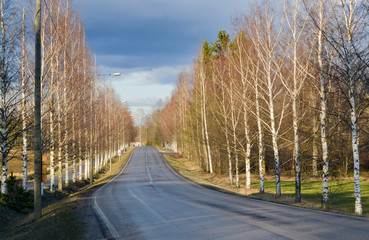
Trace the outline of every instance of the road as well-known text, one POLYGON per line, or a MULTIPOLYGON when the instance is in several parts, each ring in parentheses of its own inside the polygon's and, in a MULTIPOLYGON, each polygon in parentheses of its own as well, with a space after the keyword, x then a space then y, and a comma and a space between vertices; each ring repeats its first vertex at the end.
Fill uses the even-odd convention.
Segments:
POLYGON ((92 206, 105 227, 105 234, 107 238, 118 239, 226 239, 369 239, 369 219, 354 217, 276 204, 223 193, 202 187, 187 180, 175 173, 162 158, 160 154, 154 147, 139 147, 134 150, 125 168, 116 178, 96 191, 92 198, 92 206))

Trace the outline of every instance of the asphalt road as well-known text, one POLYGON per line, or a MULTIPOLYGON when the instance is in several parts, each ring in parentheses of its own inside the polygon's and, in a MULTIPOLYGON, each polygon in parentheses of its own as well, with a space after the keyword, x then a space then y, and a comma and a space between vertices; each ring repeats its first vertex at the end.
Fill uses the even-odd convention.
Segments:
POLYGON ((224 239, 369 239, 369 219, 354 217, 288 206, 255 200, 244 197, 227 194, 208 189, 193 183, 176 174, 167 164, 156 149, 151 147, 140 147, 135 149, 125 168, 116 178, 96 191, 92 199, 92 205, 96 213, 105 227, 104 232, 107 238, 124 239, 224 239))

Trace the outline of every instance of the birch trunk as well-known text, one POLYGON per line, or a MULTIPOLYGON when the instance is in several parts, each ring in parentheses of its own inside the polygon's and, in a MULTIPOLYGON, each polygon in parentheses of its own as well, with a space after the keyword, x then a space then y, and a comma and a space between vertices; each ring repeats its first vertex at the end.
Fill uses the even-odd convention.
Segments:
MULTIPOLYGON (((67 116, 68 118, 68 107, 69 107, 67 102, 68 98, 67 93, 68 95, 67 88, 68 81, 67 70, 68 66, 67 62, 67 58, 68 58, 67 54, 68 38, 70 33, 68 30, 64 33, 63 58, 63 71, 64 89, 63 98, 64 126, 64 133, 65 163, 65 184, 67 185, 69 181, 69 162, 68 141, 68 135, 69 129, 68 125, 69 122, 67 116)), ((68 13, 66 13, 65 17, 64 26, 68 26, 68 13)), ((66 12, 70 11, 69 10, 69 1, 67 1, 66 4, 66 12)))
MULTIPOLYGON (((267 110, 269 113, 269 118, 270 124, 267 125, 269 132, 270 130, 274 159, 275 176, 276 186, 276 195, 281 197, 280 169, 279 162, 278 133, 279 129, 277 131, 276 125, 274 101, 281 91, 278 91, 279 86, 276 82, 279 75, 280 75, 279 70, 280 66, 275 66, 281 63, 274 57, 277 53, 278 45, 281 39, 280 37, 281 29, 274 30, 276 23, 275 11, 269 7, 269 2, 265 2, 264 11, 261 16, 261 20, 258 18, 254 18, 253 23, 250 27, 253 28, 251 34, 256 37, 250 39, 253 40, 256 47, 257 55, 258 59, 262 65, 260 69, 263 69, 261 81, 265 84, 265 89, 262 89, 265 95, 258 95, 263 98, 267 106, 267 110)), ((284 116, 285 103, 283 101, 282 106, 282 111, 279 115, 279 127, 284 116)))
POLYGON ((349 99, 351 110, 350 114, 351 124, 352 145, 354 168, 354 181, 355 203, 355 213, 361 215, 362 213, 361 193, 360 180, 360 165, 358 136, 357 123, 356 109, 355 96, 355 82, 353 65, 355 61, 353 52, 354 50, 353 42, 352 44, 355 28, 354 24, 355 15, 355 11, 357 2, 351 0, 348 4, 348 12, 346 13, 343 6, 342 6, 346 22, 347 38, 347 56, 345 60, 345 71, 346 69, 348 74, 349 90, 349 99))
POLYGON ((249 130, 248 119, 247 100, 246 96, 247 92, 246 81, 245 76, 241 75, 242 80, 243 90, 242 95, 243 101, 244 123, 244 127, 246 142, 246 146, 245 165, 246 170, 245 174, 245 178, 246 188, 247 190, 251 189, 251 175, 250 171, 251 167, 250 165, 251 147, 251 143, 249 130))
POLYGON ((240 34, 237 38, 237 43, 239 51, 238 57, 238 61, 239 69, 236 68, 240 75, 242 84, 242 99, 243 113, 244 129, 246 142, 245 163, 245 186, 246 190, 250 189, 251 187, 250 159, 251 151, 250 133, 248 122, 247 96, 247 83, 248 69, 245 69, 244 57, 243 53, 247 50, 245 50, 242 42, 243 42, 245 41, 242 30, 240 34))
POLYGON ((27 172, 28 167, 27 148, 27 132, 26 111, 26 83, 25 62, 25 57, 26 53, 25 42, 25 10, 23 7, 22 22, 22 68, 21 72, 22 78, 22 113, 22 132, 23 136, 22 145, 23 168, 23 170, 22 185, 23 189, 27 190, 27 177, 28 179, 27 172))
POLYGON ((271 63, 269 62, 268 66, 267 75, 268 91, 269 105, 270 121, 271 125, 270 125, 272 137, 272 145, 274 154, 275 170, 276 191, 276 196, 281 196, 281 190, 280 175, 279 156, 279 152, 277 140, 277 133, 275 125, 274 106, 273 95, 272 88, 273 86, 271 78, 271 63))
POLYGON ((203 103, 201 100, 201 129, 202 139, 202 143, 204 155, 206 168, 206 172, 209 172, 209 163, 207 151, 206 145, 205 132, 204 122, 203 109, 203 103))
MULTIPOLYGON (((85 159, 84 157, 85 167, 84 177, 87 181, 88 177, 88 172, 89 174, 88 167, 88 158, 89 160, 88 153, 88 144, 89 140, 88 131, 85 131, 84 141, 85 143, 85 159)), ((84 125, 87 129, 87 121, 88 109, 89 108, 85 107, 84 117, 83 122, 84 120, 84 125)), ((86 98, 87 100, 87 97, 86 98)))
POLYGON ((77 156, 76 158, 76 140, 75 123, 75 112, 76 111, 72 110, 72 155, 73 163, 72 176, 72 180, 74 184, 76 181, 76 175, 77 171, 76 160, 77 156))
POLYGON ((295 172, 295 201, 297 202, 301 202, 301 175, 300 160, 299 143, 298 126, 297 113, 296 100, 296 96, 293 96, 292 106, 293 114, 293 119, 294 139, 294 152, 295 172))
POLYGON ((3 1, 1 1, 1 22, 0 22, 2 33, 2 53, 0 65, 1 81, 1 107, 0 111, 1 117, 1 144, 2 166, 1 189, 1 193, 7 194, 6 182, 7 178, 8 166, 7 167, 8 162, 7 145, 8 136, 7 129, 7 115, 6 96, 7 92, 5 67, 6 55, 6 35, 5 37, 6 32, 5 28, 6 28, 4 20, 4 10, 3 1))
MULTIPOLYGON (((64 131, 65 129, 64 136, 64 146, 65 150, 64 154, 65 158, 65 184, 68 185, 69 177, 69 163, 68 144, 68 124, 67 113, 65 111, 64 117, 64 131)), ((64 97, 63 102, 64 108, 67 108, 67 102, 66 98, 67 93, 66 86, 64 86, 64 97)), ((63 110, 66 111, 68 110, 66 109, 63 110)), ((65 64, 64 67, 66 67, 65 64)), ((66 82, 66 77, 65 80, 66 82)))
MULTIPOLYGON (((313 147, 312 156, 312 169, 313 175, 314 177, 318 176, 318 171, 317 164, 318 156, 317 135, 318 129, 317 116, 315 112, 315 110, 314 109, 312 113, 313 115, 312 125, 313 131, 313 137, 312 142, 313 147)), ((311 95, 313 104, 311 105, 315 107, 316 102, 315 93, 314 95, 311 88, 311 95)))
MULTIPOLYGON (((62 191, 63 187, 62 174, 62 136, 61 121, 62 123, 61 114, 61 101, 62 101, 59 91, 60 93, 60 85, 58 80, 57 103, 58 101, 57 106, 59 114, 58 115, 58 123, 57 121, 58 128, 58 190, 61 191, 62 191)), ((57 69, 58 67, 58 61, 57 63, 57 69)))
POLYGON ((203 62, 200 67, 200 74, 202 90, 202 97, 203 113, 204 128, 206 144, 207 149, 208 159, 209 170, 210 174, 213 174, 212 158, 211 153, 209 139, 207 123, 206 108, 206 103, 205 84, 205 76, 203 62))
POLYGON ((303 79, 301 79, 301 76, 298 76, 298 65, 297 46, 299 37, 297 33, 297 28, 296 30, 297 22, 298 4, 299 3, 295 2, 295 7, 293 23, 293 29, 292 33, 293 37, 293 81, 292 104, 293 125, 294 141, 294 154, 293 154, 295 165, 295 202, 301 202, 301 178, 300 155, 300 151, 298 121, 297 104, 297 100, 299 93, 300 86, 298 86, 302 84, 303 79))
MULTIPOLYGON (((54 164, 55 150, 54 130, 54 126, 53 103, 52 95, 51 97, 51 108, 49 113, 50 119, 49 128, 50 126, 50 191, 53 192, 55 191, 54 184, 55 186, 55 168, 54 164)), ((50 87, 50 93, 53 91, 51 85, 50 87)), ((53 76, 50 78, 53 79, 53 76)))
MULTIPOLYGON (((81 132, 82 130, 80 125, 80 129, 78 131, 78 140, 79 152, 78 157, 79 155, 79 164, 78 179, 81 180, 82 180, 82 168, 83 162, 82 157, 83 159, 82 154, 82 136, 81 132)), ((82 112, 81 110, 80 108, 80 112, 82 112)))
POLYGON ((230 86, 230 97, 231 113, 232 131, 233 140, 233 144, 235 160, 236 181, 236 187, 238 188, 240 187, 239 174, 239 160, 238 156, 237 137, 236 133, 237 131, 237 125, 235 117, 235 113, 233 97, 233 85, 231 81, 230 86))
POLYGON ((229 174, 230 184, 233 185, 233 176, 232 161, 230 147, 229 135, 228 130, 228 119, 227 112, 225 104, 225 97, 224 84, 223 82, 221 86, 222 92, 222 105, 224 118, 226 143, 227 152, 228 162, 228 170, 229 174))
POLYGON ((279 162, 279 152, 277 140, 278 136, 277 135, 277 131, 275 125, 274 106, 274 102, 273 85, 271 73, 272 69, 272 57, 270 52, 269 51, 267 58, 266 68, 267 82, 267 89, 269 113, 270 121, 270 129, 272 137, 272 144, 274 156, 275 175, 276 187, 276 195, 281 197, 280 169, 279 162))
POLYGON ((320 105, 321 109, 320 116, 321 136, 322 148, 323 168, 322 183, 322 207, 327 208, 329 203, 329 199, 328 195, 329 191, 328 186, 329 164, 328 159, 328 152, 326 122, 326 114, 327 108, 326 97, 325 76, 324 74, 322 54, 323 54, 323 40, 322 36, 323 32, 323 0, 320 0, 319 17, 319 21, 318 44, 318 62, 320 74, 320 105))
POLYGON ((357 123, 354 93, 354 85, 353 80, 351 77, 350 82, 349 96, 351 108, 351 123, 352 145, 353 156, 354 166, 354 179, 355 201, 355 213, 361 215, 362 213, 361 193, 360 182, 360 166, 359 151, 358 144, 357 123))
MULTIPOLYGON (((54 67, 54 61, 52 58, 50 65, 51 76, 50 76, 49 105, 49 117, 50 141, 50 191, 53 192, 55 191, 55 165, 54 161, 55 155, 55 141, 54 136, 55 138, 54 125, 54 81, 55 75, 53 74, 57 71, 54 67)), ((54 43, 52 40, 50 44, 50 49, 54 50, 54 43)), ((52 29, 49 30, 52 31, 52 29)), ((51 29, 51 24, 50 27, 51 29)))
POLYGON ((263 133, 261 121, 260 109, 259 96, 259 89, 258 76, 259 68, 257 64, 256 68, 256 72, 254 77, 255 93, 255 97, 256 115, 257 119, 258 137, 258 154, 259 174, 259 192, 263 193, 265 192, 264 187, 264 150, 263 133))

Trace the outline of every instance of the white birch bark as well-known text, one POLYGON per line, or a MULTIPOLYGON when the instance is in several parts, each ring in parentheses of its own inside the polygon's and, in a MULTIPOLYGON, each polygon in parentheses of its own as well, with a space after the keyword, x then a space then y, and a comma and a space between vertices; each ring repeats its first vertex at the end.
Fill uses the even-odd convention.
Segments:
POLYGON ((298 29, 297 27, 299 23, 297 17, 301 15, 301 5, 300 7, 301 1, 297 0, 290 1, 284 0, 284 9, 286 17, 286 21, 289 28, 291 39, 290 41, 287 41, 289 50, 292 51, 291 56, 289 57, 293 67, 292 72, 292 89, 288 82, 282 78, 282 81, 285 87, 291 98, 292 106, 292 120, 294 149, 293 156, 294 161, 295 177, 295 202, 301 202, 301 178, 300 155, 299 130, 298 121, 299 123, 298 114, 297 103, 300 92, 300 90, 303 85, 305 79, 305 75, 301 72, 305 71, 302 69, 304 66, 297 53, 297 48, 300 44, 300 40, 306 21, 302 18, 302 23, 298 29))
POLYGON ((320 80, 320 120, 321 132, 322 152, 323 164, 322 187, 322 204, 324 208, 328 207, 329 198, 328 195, 329 191, 328 186, 329 164, 328 157, 327 132, 326 125, 326 115, 327 109, 326 96, 325 77, 324 73, 323 56, 322 58, 323 50, 323 0, 320 0, 319 11, 319 19, 318 42, 318 60, 320 80))
MULTIPOLYGON (((61 114, 61 103, 62 99, 60 95, 60 85, 58 80, 57 102, 57 108, 59 113, 58 116, 58 120, 57 124, 58 128, 58 190, 61 191, 62 191, 63 187, 62 174, 62 144, 63 146, 62 137, 62 130, 61 121, 62 123, 61 114)), ((57 69, 58 67, 58 60, 57 62, 57 69)))
POLYGON ((246 144, 245 159, 245 186, 246 190, 251 189, 251 175, 250 171, 251 167, 250 163, 251 151, 251 146, 250 131, 248 121, 247 90, 248 92, 248 76, 249 70, 246 68, 248 67, 247 63, 248 59, 246 57, 247 50, 244 45, 246 41, 245 40, 244 32, 241 30, 239 34, 236 38, 236 42, 238 47, 238 54, 236 54, 237 63, 232 62, 236 70, 240 75, 241 80, 242 84, 242 92, 241 97, 243 114, 244 128, 246 144))
MULTIPOLYGON (((318 151, 317 134, 318 130, 317 115, 314 109, 312 112, 313 116, 312 123, 313 134, 312 139, 312 162, 312 172, 314 177, 317 177, 318 175, 317 160, 318 162, 318 151)), ((312 104, 311 104, 315 109, 316 102, 316 98, 314 93, 313 92, 312 87, 311 89, 311 94, 312 104)))
POLYGON ((355 21, 357 17, 355 12, 357 7, 358 1, 356 0, 351 0, 347 3, 342 2, 342 9, 345 19, 347 35, 347 53, 346 51, 347 56, 345 60, 345 70, 347 70, 348 79, 347 80, 349 84, 349 100, 351 109, 350 113, 351 125, 351 133, 354 168, 354 181, 355 203, 355 213, 361 215, 362 213, 361 193, 360 180, 360 169, 359 146, 358 140, 357 119, 356 113, 355 92, 355 82, 353 65, 355 61, 353 52, 354 48, 352 41, 355 34, 355 21), (345 8, 347 7, 347 13, 345 8))
POLYGON ((228 169, 230 184, 233 185, 233 175, 232 162, 230 146, 230 143, 228 129, 228 119, 225 100, 224 82, 223 81, 221 85, 222 93, 222 106, 223 110, 224 124, 226 141, 226 145, 228 162, 228 169))
POLYGON ((88 168, 89 164, 88 163, 88 158, 87 147, 86 149, 85 158, 84 162, 85 162, 84 166, 85 165, 84 169, 85 169, 84 175, 84 179, 85 179, 87 180, 89 175, 87 174, 89 173, 88 168))
POLYGON ((279 120, 279 128, 276 127, 276 122, 274 102, 276 98, 282 92, 279 88, 279 83, 277 83, 279 73, 278 64, 280 64, 275 57, 280 39, 281 29, 275 29, 276 23, 276 17, 275 12, 269 5, 267 1, 262 10, 265 12, 259 12, 260 16, 254 17, 251 27, 253 31, 249 34, 253 36, 251 39, 256 47, 257 56, 260 63, 260 69, 264 69, 259 80, 263 82, 264 88, 262 90, 265 95, 260 95, 268 107, 264 109, 269 113, 269 124, 265 121, 263 121, 271 134, 274 159, 276 190, 276 195, 281 197, 280 169, 280 165, 278 139, 279 130, 283 119, 286 105, 285 102, 281 103, 282 111, 278 114, 279 120))
MULTIPOLYGON (((50 100, 50 109, 49 114, 50 120, 49 118, 50 138, 50 191, 53 192, 55 191, 55 170, 54 161, 55 153, 54 124, 54 102, 53 95, 54 97, 53 88, 54 70, 52 65, 51 64, 52 71, 50 85, 50 95, 51 93, 50 100)), ((53 60, 52 63, 53 65, 53 60)))
MULTIPOLYGON (((64 145, 65 169, 65 184, 68 185, 69 177, 69 162, 68 143, 68 124, 67 113, 65 112, 64 115, 64 145)), ((67 111, 67 102, 66 97, 67 93, 66 86, 64 86, 64 96, 63 101, 64 111, 66 111, 67 111)), ((66 82, 66 77, 64 79, 66 82)), ((66 67, 66 65, 63 66, 66 67)))
POLYGON ((5 194, 7 193, 6 182, 7 178, 8 168, 7 163, 8 165, 7 142, 8 136, 7 129, 7 116, 6 95, 7 91, 6 90, 7 86, 6 85, 5 72, 6 50, 6 29, 4 17, 4 11, 3 0, 1 0, 1 18, 0 22, 2 33, 2 53, 0 65, 1 80, 0 84, 1 96, 1 107, 0 111, 1 117, 1 145, 2 165, 1 188, 1 193, 5 194))
POLYGON ((210 174, 213 174, 213 168, 211 152, 210 147, 209 137, 207 124, 206 107, 206 102, 205 83, 205 79, 206 77, 204 71, 204 66, 202 60, 200 60, 200 73, 202 94, 202 103, 203 109, 202 107, 203 115, 203 119, 204 129, 206 144, 207 152, 208 156, 208 160, 209 170, 210 174))
POLYGON ((27 132, 26 111, 26 82, 25 61, 26 50, 25 45, 25 10, 23 7, 22 22, 22 68, 21 72, 22 78, 22 84, 21 82, 22 88, 22 135, 23 133, 22 146, 23 170, 22 185, 23 189, 27 190, 27 177, 28 179, 27 172, 28 167, 27 148, 27 132))
POLYGON ((351 122, 352 146, 354 165, 354 179, 355 201, 355 213, 361 215, 362 213, 361 193, 360 180, 360 165, 359 152, 358 143, 357 124, 356 111, 355 106, 354 85, 354 81, 351 76, 350 80, 349 93, 349 97, 351 108, 351 112, 350 116, 351 122))
POLYGON ((246 80, 247 76, 245 76, 243 63, 242 61, 242 57, 240 54, 241 79, 242 81, 242 96, 243 104, 244 128, 246 141, 246 145, 245 166, 245 186, 247 190, 251 189, 251 171, 250 173, 251 167, 250 159, 251 155, 251 143, 249 126, 248 121, 247 97, 247 84, 246 80))
POLYGON ((82 180, 82 168, 83 162, 82 157, 83 159, 82 154, 82 132, 81 134, 82 130, 80 125, 78 132, 78 139, 79 155, 78 153, 79 158, 79 162, 78 177, 79 180, 82 180))
POLYGON ((277 140, 277 133, 275 125, 274 108, 273 96, 272 89, 272 84, 271 79, 270 72, 269 70, 267 74, 268 88, 269 108, 271 128, 272 140, 273 151, 274 155, 275 167, 275 172, 276 190, 276 194, 277 196, 281 196, 281 190, 280 175, 279 156, 279 152, 277 140))
POLYGON ((261 121, 260 107, 259 98, 259 86, 258 79, 259 67, 257 64, 255 67, 255 75, 253 76, 254 80, 255 90, 255 98, 256 116, 257 120, 258 136, 258 155, 259 175, 259 192, 264 193, 264 150, 263 131, 261 121))
POLYGON ((201 137, 202 142, 204 157, 205 158, 206 172, 209 172, 209 161, 207 151, 206 145, 205 132, 204 122, 203 107, 203 102, 201 99, 201 105, 200 103, 201 111, 201 131, 202 139, 201 137))
MULTIPOLYGON (((77 171, 77 167, 76 163, 77 159, 76 154, 76 139, 75 122, 75 111, 73 108, 72 113, 72 155, 73 163, 72 176, 72 180, 74 184, 76 181, 77 175, 76 177, 77 171)), ((75 99, 74 101, 76 101, 75 99)))
MULTIPOLYGON (((50 87, 49 94, 49 115, 50 143, 50 191, 53 192, 55 191, 55 140, 54 119, 54 86, 55 72, 59 70, 54 68, 54 59, 50 59, 50 68, 51 74, 49 84, 49 89, 50 87)), ((51 51, 56 51, 53 49, 55 48, 54 41, 51 41, 50 46, 51 51)), ((52 31, 52 27, 50 24, 50 32, 52 31)), ((53 53, 56 54, 55 52, 53 53)))
POLYGON ((306 73, 308 70, 308 59, 304 59, 310 54, 307 51, 305 56, 297 51, 298 47, 302 44, 301 40, 302 34, 305 30, 307 19, 306 15, 301 14, 302 8, 301 6, 302 2, 301 0, 284 0, 284 9, 287 25, 290 33, 289 34, 290 40, 287 39, 287 51, 292 67, 292 86, 290 86, 289 80, 282 78, 282 82, 291 98, 292 105, 292 117, 293 139, 294 147, 293 154, 295 174, 295 202, 301 202, 301 175, 300 152, 299 127, 299 116, 297 106, 298 100, 299 102, 300 91, 304 84, 306 77, 306 73))
POLYGON ((230 85, 230 98, 231 116, 232 128, 233 144, 233 148, 235 160, 236 181, 236 187, 238 188, 240 187, 239 168, 239 159, 238 155, 237 138, 236 131, 237 133, 237 122, 235 114, 236 114, 235 111, 234 106, 235 108, 235 104, 233 100, 233 84, 231 80, 230 85))

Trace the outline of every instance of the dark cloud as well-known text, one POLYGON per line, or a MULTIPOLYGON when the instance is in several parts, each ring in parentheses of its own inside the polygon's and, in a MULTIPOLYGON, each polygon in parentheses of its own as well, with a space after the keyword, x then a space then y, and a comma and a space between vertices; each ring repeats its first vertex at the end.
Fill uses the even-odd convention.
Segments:
POLYGON ((191 64, 192 60, 197 54, 201 40, 210 39, 215 39, 219 30, 226 28, 231 29, 231 17, 242 5, 246 9, 247 2, 240 0, 217 0, 188 0, 184 1, 164 0, 103 0, 76 0, 75 5, 80 9, 85 26, 89 45, 97 54, 99 63, 104 65, 119 66, 131 68, 147 66, 156 67, 163 65, 176 65, 191 64), (102 56, 120 56, 122 63, 105 58, 101 59, 98 58, 102 56))
POLYGON ((122 99, 127 100, 134 113, 138 109, 143 109, 147 112, 161 99, 169 97, 176 83, 178 74, 182 70, 192 64, 199 51, 201 41, 207 40, 214 41, 219 30, 232 31, 231 19, 233 15, 247 8, 248 1, 241 0, 101 0, 74 0, 75 7, 80 10, 82 19, 86 30, 88 46, 96 53, 97 63, 102 73, 121 72, 123 77, 111 79, 114 88, 122 99))

